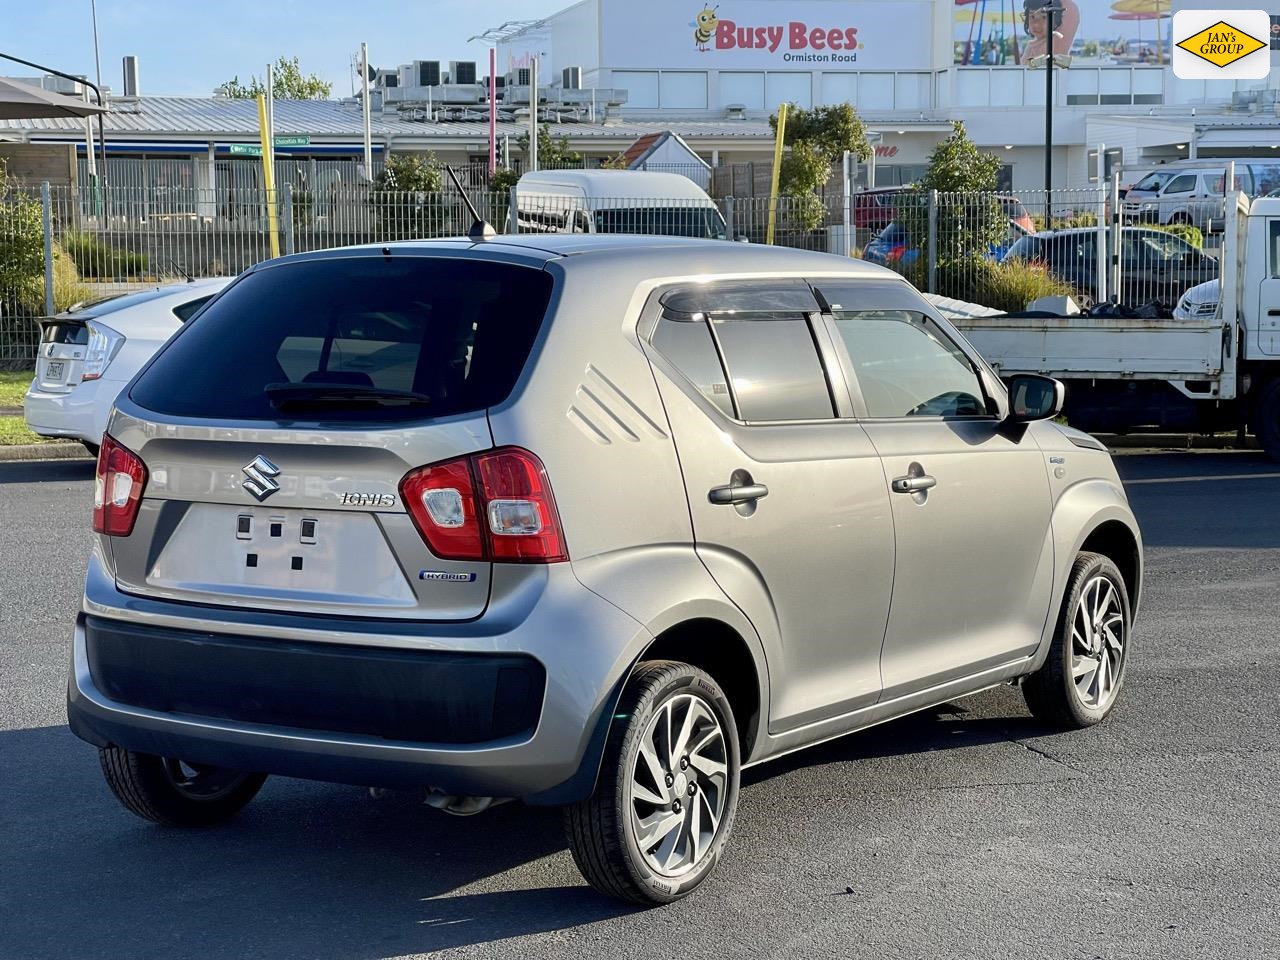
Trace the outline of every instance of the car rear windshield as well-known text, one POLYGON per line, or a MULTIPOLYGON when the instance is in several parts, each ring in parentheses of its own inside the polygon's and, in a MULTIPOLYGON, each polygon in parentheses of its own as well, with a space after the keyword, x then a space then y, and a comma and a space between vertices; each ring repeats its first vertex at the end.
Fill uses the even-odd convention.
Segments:
POLYGON ((302 261, 266 267, 241 279, 182 329, 135 384, 129 396, 144 409, 165 415, 226 420, 315 420, 356 422, 392 419, 425 419, 479 410, 501 402, 511 391, 529 355, 550 301, 552 278, 540 269, 480 260, 377 255, 302 261))

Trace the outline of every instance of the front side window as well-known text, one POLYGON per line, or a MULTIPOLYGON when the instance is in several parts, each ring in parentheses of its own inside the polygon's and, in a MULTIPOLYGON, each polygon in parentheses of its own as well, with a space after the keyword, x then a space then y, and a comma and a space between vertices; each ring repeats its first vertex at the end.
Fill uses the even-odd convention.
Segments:
POLYGON ((1280 219, 1272 219, 1268 223, 1269 276, 1273 278, 1280 278, 1280 219))
POLYGON ((845 348, 853 380, 860 389, 868 417, 874 418, 987 416, 986 396, 976 365, 927 312, 929 306, 918 293, 904 283, 850 283, 838 281, 814 281, 820 296, 824 299, 832 319, 833 334, 845 348))
POLYGON ((967 357, 923 314, 907 310, 842 310, 834 314, 834 325, 846 348, 870 418, 981 416, 986 414, 983 389, 976 371, 967 357))
POLYGON ((1148 175, 1142 179, 1135 185, 1133 189, 1141 191, 1158 192, 1163 185, 1172 177, 1172 174, 1165 172, 1155 172, 1148 175))
POLYGON ((1181 175, 1174 178, 1168 185, 1164 191, 1165 195, 1169 195, 1194 192, 1196 184, 1196 175, 1181 175))

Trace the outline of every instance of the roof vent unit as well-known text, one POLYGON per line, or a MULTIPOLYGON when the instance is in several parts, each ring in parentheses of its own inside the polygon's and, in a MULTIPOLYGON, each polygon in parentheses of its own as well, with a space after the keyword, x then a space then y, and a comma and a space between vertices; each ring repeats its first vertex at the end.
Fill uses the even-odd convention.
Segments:
POLYGON ((745 119, 746 111, 746 105, 736 103, 726 105, 726 118, 740 120, 745 119))
POLYGON ((416 82, 411 85, 422 86, 438 86, 441 82, 440 61, 414 61, 413 65, 416 82))
POLYGON ((451 61, 449 67, 450 81, 454 84, 476 84, 476 63, 472 61, 451 61))
POLYGON ((135 98, 139 96, 139 70, 138 57, 126 54, 123 58, 123 96, 129 98, 135 98))
POLYGON ((582 70, 580 66, 565 67, 562 71, 562 87, 567 90, 578 90, 582 89, 582 70))

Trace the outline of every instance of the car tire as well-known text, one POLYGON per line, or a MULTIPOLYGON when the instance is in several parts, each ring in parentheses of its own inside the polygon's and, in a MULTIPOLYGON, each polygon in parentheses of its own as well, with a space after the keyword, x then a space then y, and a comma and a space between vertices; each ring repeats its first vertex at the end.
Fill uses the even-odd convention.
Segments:
POLYGON ((1254 413, 1252 418, 1252 429, 1260 444, 1269 457, 1274 461, 1280 462, 1280 379, 1276 379, 1264 386, 1254 406, 1254 413))
POLYGON ((667 904, 688 895, 712 873, 732 829, 738 799, 740 762, 736 729, 730 704, 716 681, 701 669, 675 661, 646 661, 638 665, 623 692, 609 734, 595 791, 588 799, 565 809, 564 819, 570 850, 581 873, 592 886, 606 895, 645 905, 667 904))
POLYGON ((140 753, 114 746, 100 749, 101 768, 108 785, 125 809, 144 819, 170 826, 209 826, 225 822, 235 815, 258 793, 266 778, 264 774, 247 773, 185 763, 177 760, 140 753))
POLYGON ((1130 643, 1131 610, 1128 592, 1121 572, 1107 556, 1082 551, 1074 562, 1049 653, 1040 669, 1023 680, 1022 689, 1028 708, 1040 722, 1061 729, 1080 729, 1101 722, 1113 709, 1124 681, 1130 643))

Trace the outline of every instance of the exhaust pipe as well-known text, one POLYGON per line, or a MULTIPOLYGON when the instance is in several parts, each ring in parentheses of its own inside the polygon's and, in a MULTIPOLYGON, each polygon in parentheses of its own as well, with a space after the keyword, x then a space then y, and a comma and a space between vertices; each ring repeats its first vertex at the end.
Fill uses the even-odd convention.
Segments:
MULTIPOLYGON (((478 814, 503 803, 509 802, 511 798, 500 798, 451 795, 437 788, 428 788, 424 794, 423 803, 455 816, 470 816, 478 814)), ((387 788, 371 787, 367 790, 373 800, 382 800, 390 796, 393 791, 387 788)))

